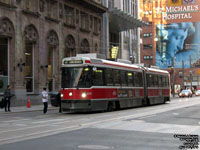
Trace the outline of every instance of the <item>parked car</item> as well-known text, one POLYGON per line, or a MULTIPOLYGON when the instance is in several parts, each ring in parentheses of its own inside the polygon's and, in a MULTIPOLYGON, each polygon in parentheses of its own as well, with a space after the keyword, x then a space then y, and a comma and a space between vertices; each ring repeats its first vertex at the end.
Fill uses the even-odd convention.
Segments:
POLYGON ((179 97, 192 97, 192 93, 191 90, 183 90, 179 93, 179 97))
POLYGON ((197 90, 195 93, 196 96, 200 96, 200 90, 197 90))

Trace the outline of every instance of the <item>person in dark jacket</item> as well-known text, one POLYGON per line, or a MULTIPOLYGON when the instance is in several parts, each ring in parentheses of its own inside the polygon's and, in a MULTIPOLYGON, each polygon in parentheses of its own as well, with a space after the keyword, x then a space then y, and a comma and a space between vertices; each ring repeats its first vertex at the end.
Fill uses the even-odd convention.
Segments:
POLYGON ((11 87, 12 86, 8 85, 4 93, 5 103, 5 112, 10 111, 8 112, 12 111, 10 109, 10 100, 12 96, 11 93, 11 87))
POLYGON ((59 107, 59 113, 63 113, 62 112, 61 99, 61 94, 59 92, 57 95, 57 100, 59 107))

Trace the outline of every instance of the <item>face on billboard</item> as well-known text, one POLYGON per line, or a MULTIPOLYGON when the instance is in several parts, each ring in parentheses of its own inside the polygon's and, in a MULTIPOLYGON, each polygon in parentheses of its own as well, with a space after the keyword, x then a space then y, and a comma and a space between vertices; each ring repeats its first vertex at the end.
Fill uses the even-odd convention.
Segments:
POLYGON ((191 57, 193 62, 198 60, 197 56, 199 55, 198 49, 199 41, 198 32, 199 34, 199 23, 184 22, 182 23, 174 23, 166 25, 161 28, 157 27, 157 36, 159 40, 157 41, 156 48, 156 65, 160 67, 161 68, 165 69, 171 66, 172 66, 172 59, 174 59, 174 67, 177 68, 182 68, 182 63, 184 60, 184 67, 190 67, 191 63, 191 57))

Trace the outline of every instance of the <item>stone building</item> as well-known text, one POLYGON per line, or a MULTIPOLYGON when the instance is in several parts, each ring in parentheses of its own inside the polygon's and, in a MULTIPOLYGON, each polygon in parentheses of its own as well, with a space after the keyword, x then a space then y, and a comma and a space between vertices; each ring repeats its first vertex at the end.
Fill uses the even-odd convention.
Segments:
POLYGON ((18 0, 0 0, 0 99, 3 95, 3 93, 7 85, 10 84, 15 95, 12 101, 12 105, 25 105, 28 99, 30 98, 32 104, 38 104, 41 100, 40 94, 43 87, 47 87, 51 93, 58 90, 60 86, 60 67, 62 58, 69 56, 74 56, 78 53, 101 53, 102 29, 102 19, 103 13, 107 11, 107 9, 101 5, 101 0, 18 0))

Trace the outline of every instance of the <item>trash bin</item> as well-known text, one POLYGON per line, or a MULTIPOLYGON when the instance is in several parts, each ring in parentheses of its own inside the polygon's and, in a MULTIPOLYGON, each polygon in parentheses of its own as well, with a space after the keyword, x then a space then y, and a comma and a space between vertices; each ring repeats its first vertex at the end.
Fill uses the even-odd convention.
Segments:
POLYGON ((50 93, 50 97, 51 105, 55 107, 58 107, 59 105, 59 100, 58 100, 60 93, 50 93))

